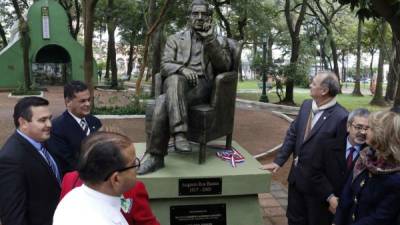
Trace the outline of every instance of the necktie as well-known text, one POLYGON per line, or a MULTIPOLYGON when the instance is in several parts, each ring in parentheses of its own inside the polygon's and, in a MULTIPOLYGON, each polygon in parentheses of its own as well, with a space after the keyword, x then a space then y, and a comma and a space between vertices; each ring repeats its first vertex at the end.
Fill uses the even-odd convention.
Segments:
POLYGON ((307 122, 304 136, 304 140, 306 140, 312 129, 313 125, 313 119, 316 114, 317 113, 321 110, 315 110, 311 109, 309 114, 307 122))
POLYGON ((90 131, 87 123, 85 119, 83 119, 85 118, 81 119, 80 124, 81 127, 86 136, 89 135, 90 131))
POLYGON ((347 168, 350 170, 352 168, 353 160, 353 154, 356 149, 354 147, 350 147, 349 149, 349 153, 346 160, 347 168))
POLYGON ((40 152, 41 152, 44 157, 46 162, 52 171, 53 173, 56 177, 58 182, 60 183, 61 181, 60 176, 57 170, 57 166, 51 156, 47 150, 44 146, 41 146, 40 152))

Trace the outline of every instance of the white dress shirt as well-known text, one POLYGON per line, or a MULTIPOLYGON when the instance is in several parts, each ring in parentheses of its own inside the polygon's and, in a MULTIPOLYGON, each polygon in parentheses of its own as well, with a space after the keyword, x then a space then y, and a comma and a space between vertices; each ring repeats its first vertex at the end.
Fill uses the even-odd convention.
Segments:
POLYGON ((66 195, 61 201, 57 207, 53 219, 53 225, 87 225, 91 224, 96 225, 129 225, 120 211, 121 205, 120 197, 112 196, 104 194, 90 188, 83 184, 82 186, 75 188, 66 195))

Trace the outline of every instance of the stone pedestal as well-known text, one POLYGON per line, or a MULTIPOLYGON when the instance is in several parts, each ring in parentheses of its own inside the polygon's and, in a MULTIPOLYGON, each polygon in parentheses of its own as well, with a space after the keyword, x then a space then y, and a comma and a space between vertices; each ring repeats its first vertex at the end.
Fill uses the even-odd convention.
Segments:
MULTIPOLYGON (((241 153, 245 157, 245 162, 237 164, 236 168, 232 167, 228 161, 224 161, 216 156, 216 152, 222 149, 212 147, 215 145, 219 145, 223 146, 224 142, 215 142, 208 145, 206 164, 198 165, 198 145, 191 145, 194 150, 191 154, 181 154, 174 152, 170 152, 165 158, 166 167, 153 173, 137 177, 144 182, 149 193, 151 208, 162 225, 262 225, 263 222, 258 201, 258 193, 264 193, 269 191, 271 177, 269 173, 263 170, 259 169, 260 165, 250 154, 236 143, 233 141, 233 147, 241 153)), ((145 143, 135 143, 138 157, 142 156, 145 150, 145 143)))

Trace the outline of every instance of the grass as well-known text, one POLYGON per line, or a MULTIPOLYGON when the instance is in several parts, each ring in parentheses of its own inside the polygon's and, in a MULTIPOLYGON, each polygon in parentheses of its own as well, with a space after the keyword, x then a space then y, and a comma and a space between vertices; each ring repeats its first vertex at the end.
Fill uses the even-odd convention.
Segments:
MULTIPOLYGON (((258 80, 245 80, 247 81, 242 81, 238 82, 238 86, 237 88, 238 90, 243 89, 259 89, 258 87, 258 83, 262 82, 258 80)), ((342 87, 345 88, 354 88, 354 83, 350 82, 344 82, 346 83, 341 83, 342 87)), ((370 85, 371 84, 367 83, 361 82, 360 85, 361 89, 369 89, 370 85)), ((385 89, 387 85, 385 82, 383 85, 384 90, 385 89)))
MULTIPOLYGON (((369 95, 361 96, 362 97, 353 96, 350 94, 341 94, 337 96, 337 101, 344 107, 349 111, 351 111, 357 108, 366 108, 371 111, 377 111, 385 109, 387 108, 375 106, 368 105, 372 98, 373 97, 369 95)), ((295 89, 294 96, 294 100, 297 105, 300 106, 302 102, 306 99, 310 99, 309 93, 303 91, 304 89, 295 89)), ((247 100, 258 101, 260 97, 261 93, 238 93, 238 98, 246 99, 247 100)), ((269 100, 271 103, 275 103, 279 101, 279 100, 275 92, 269 92, 268 95, 269 100)))
POLYGON ((238 85, 237 89, 259 89, 257 83, 262 81, 254 80, 248 80, 246 81, 242 81, 238 82, 238 85))
MULTIPOLYGON (((369 103, 373 97, 370 95, 365 95, 360 97, 349 94, 341 94, 337 96, 337 101, 344 107, 349 111, 351 111, 357 108, 366 108, 371 111, 377 111, 389 108, 388 107, 370 106, 369 103)), ((309 93, 309 89, 303 88, 294 88, 294 101, 299 107, 305 99, 310 99, 309 93)), ((257 84, 261 81, 255 80, 248 80, 246 81, 238 82, 238 90, 247 89, 260 90, 257 84)), ((261 93, 237 93, 238 97, 243 99, 255 101, 259 101, 261 93)), ((274 87, 268 94, 269 102, 274 103, 280 102, 275 92, 274 87)), ((354 83, 343 83, 342 86, 343 88, 354 89, 354 83)), ((361 90, 369 90, 369 83, 361 83, 361 90)), ((384 84, 384 89, 386 88, 386 84, 384 84)))

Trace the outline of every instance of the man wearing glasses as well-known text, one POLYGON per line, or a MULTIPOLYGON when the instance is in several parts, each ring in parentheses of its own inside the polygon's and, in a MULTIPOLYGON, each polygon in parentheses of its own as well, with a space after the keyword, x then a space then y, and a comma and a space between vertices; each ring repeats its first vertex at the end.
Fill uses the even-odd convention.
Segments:
POLYGON ((121 195, 134 187, 136 179, 136 168, 140 166, 140 161, 136 158, 135 149, 132 141, 127 137, 119 133, 113 132, 100 131, 86 138, 82 144, 81 153, 78 164, 78 170, 79 176, 83 181, 83 185, 74 189, 65 196, 58 206, 54 215, 53 225, 86 224, 116 224, 127 225, 128 223, 124 217, 120 210, 121 209, 127 212, 131 210, 133 202, 125 199, 121 200, 121 195))
POLYGON ((328 207, 326 210, 329 211, 328 217, 332 223, 332 221, 338 205, 338 197, 340 197, 341 192, 348 177, 352 172, 355 162, 359 156, 360 151, 366 147, 366 132, 369 128, 368 123, 368 117, 370 113, 367 109, 359 108, 350 113, 347 122, 347 138, 341 138, 340 137, 332 138, 327 137, 320 140, 321 149, 315 153, 312 165, 312 180, 316 189, 315 195, 323 202, 326 202, 328 207))

